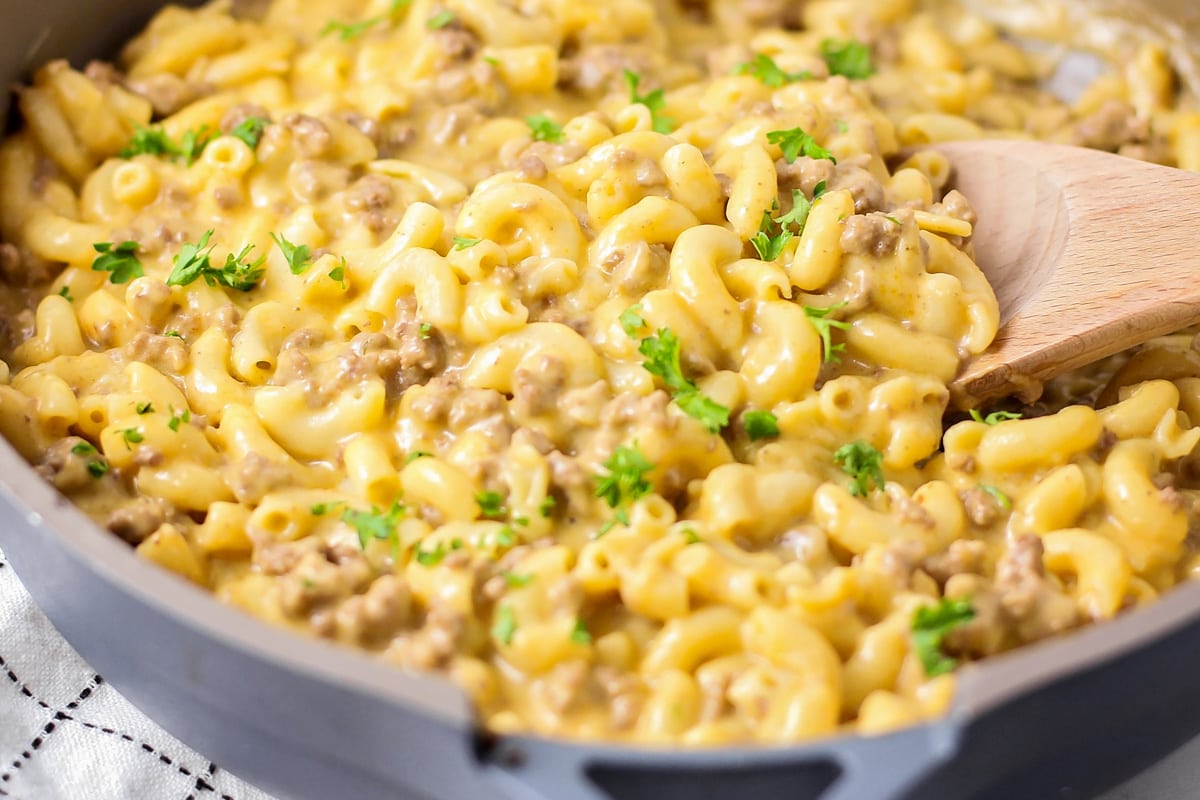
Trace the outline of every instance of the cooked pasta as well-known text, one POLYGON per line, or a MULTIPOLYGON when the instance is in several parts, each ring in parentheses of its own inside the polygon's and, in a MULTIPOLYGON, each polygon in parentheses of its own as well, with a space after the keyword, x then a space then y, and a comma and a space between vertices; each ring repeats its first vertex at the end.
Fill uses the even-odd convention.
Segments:
POLYGON ((1145 43, 1070 105, 1038 88, 1050 61, 1024 52, 989 21, 919 0, 523 0, 218 0, 198 10, 167 6, 112 64, 47 64, 18 95, 24 126, 0 146, 0 271, 5 282, 0 430, 46 479, 139 553, 254 615, 412 669, 441 671, 464 687, 490 730, 687 745, 795 741, 843 730, 878 733, 944 712, 963 664, 1121 613, 1195 575, 1200 361, 1191 332, 1168 337, 1051 385, 1036 407, 949 412, 947 382, 996 336, 1000 309, 971 249, 975 214, 934 147, 901 157, 906 147, 981 136, 1029 137, 1080 144, 1193 169, 1200 165, 1199 117, 1182 105, 1163 49, 1145 43))

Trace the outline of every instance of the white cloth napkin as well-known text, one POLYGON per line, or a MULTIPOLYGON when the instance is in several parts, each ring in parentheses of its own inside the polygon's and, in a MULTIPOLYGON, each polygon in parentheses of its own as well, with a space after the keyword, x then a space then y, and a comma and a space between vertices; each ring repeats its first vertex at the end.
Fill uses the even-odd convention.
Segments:
MULTIPOLYGON (((242 781, 184 745, 148 719, 90 669, 37 608, 0 551, 0 800, 272 800, 271 796, 242 781)), ((1095 800, 1200 800, 1200 741, 1198 737, 1154 768, 1095 800)))
POLYGON ((0 551, 0 799, 21 800, 272 800, 266 795, 190 749, 148 719, 90 669, 37 608, 0 551))

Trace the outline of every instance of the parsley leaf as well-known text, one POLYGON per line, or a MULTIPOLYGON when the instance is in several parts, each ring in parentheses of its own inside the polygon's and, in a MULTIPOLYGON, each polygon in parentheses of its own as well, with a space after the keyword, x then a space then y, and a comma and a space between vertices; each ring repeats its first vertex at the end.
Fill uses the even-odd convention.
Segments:
POLYGON ((687 527, 689 528, 683 528, 680 532, 684 537, 687 544, 689 545, 701 543, 703 541, 701 538, 693 528, 687 527))
POLYGON ((553 496, 546 496, 540 503, 538 508, 540 516, 544 518, 550 518, 553 514, 557 502, 553 496))
POLYGON ((531 131, 533 140, 554 143, 562 143, 566 141, 563 128, 549 117, 543 114, 525 116, 525 120, 531 131))
POLYGON ((491 633, 493 637, 505 645, 510 645, 518 626, 512 607, 506 603, 501 605, 497 609, 491 633))
POLYGON ((995 486, 979 483, 976 487, 992 496, 1000 507, 1007 511, 1013 508, 1012 499, 1004 492, 995 486))
POLYGON ((169 407, 171 416, 168 422, 168 426, 173 432, 178 432, 181 425, 182 424, 191 422, 191 416, 190 411, 186 408, 179 412, 176 412, 173 407, 169 407))
POLYGON ((425 550, 418 547, 414 556, 417 563, 423 566, 435 566, 441 563, 448 552, 443 542, 438 542, 432 550, 425 550))
POLYGON ((778 233, 772 235, 771 231, 775 226, 770 211, 764 211, 759 231, 749 240, 762 261, 773 261, 779 258, 788 242, 793 238, 794 234, 785 227, 781 227, 778 233))
POLYGON ((447 9, 440 12, 429 18, 426 22, 426 27, 431 30, 434 30, 446 27, 456 19, 456 14, 452 11, 447 9))
POLYGON ((229 135, 241 140, 252 150, 256 150, 266 127, 271 123, 267 118, 256 116, 250 116, 242 121, 230 131, 229 135))
POLYGON ((366 19, 356 23, 345 23, 332 20, 326 23, 319 36, 323 37, 331 33, 336 33, 342 41, 350 41, 362 35, 377 25, 392 17, 402 9, 407 8, 414 0, 394 0, 387 14, 366 19))
POLYGON ((730 409, 718 403, 702 393, 697 389, 677 394, 674 398, 675 403, 687 414, 700 421, 710 433, 718 433, 729 424, 730 416, 730 409))
POLYGON ((70 285, 64 284, 57 293, 57 294, 65 299, 69 302, 74 302, 74 298, 70 291, 70 285))
POLYGON ((203 126, 198 130, 190 129, 184 133, 179 144, 174 143, 161 126, 144 127, 138 126, 129 144, 117 154, 122 158, 127 159, 144 154, 161 157, 184 158, 188 164, 193 163, 211 139, 211 129, 207 126, 203 126))
MULTIPOLYGON (((645 478, 645 474, 653 470, 654 466, 639 449, 635 440, 631 446, 618 446, 611 456, 603 465, 607 471, 606 475, 596 476, 597 486, 595 496, 602 499, 612 508, 617 509, 616 520, 624 524, 628 524, 628 507, 638 499, 653 492, 653 485, 645 478)), ((611 524, 602 530, 601 534, 611 528, 611 524)))
POLYGON ((254 245, 247 245, 237 254, 228 254, 224 265, 219 270, 211 265, 211 255, 214 248, 209 242, 214 231, 209 229, 196 244, 186 243, 175 258, 173 270, 167 281, 167 285, 188 286, 200 277, 210 286, 223 285, 234 290, 251 291, 266 271, 260 267, 265 260, 265 255, 252 262, 246 260, 254 245))
POLYGON ((483 240, 476 238, 457 236, 453 237, 454 250, 459 251, 465 250, 473 247, 479 244, 483 240))
POLYGON ((660 378, 681 410, 702 422, 710 432, 717 433, 729 423, 729 409, 717 403, 701 393, 695 383, 684 376, 680 359, 680 344, 677 336, 669 328, 660 328, 656 335, 642 339, 637 351, 646 358, 642 365, 648 372, 660 378))
POLYGON ((337 501, 330 503, 318 503, 310 506, 310 513, 314 516, 322 516, 346 504, 345 501, 337 501))
POLYGON ((412 452, 406 457, 405 464, 406 465, 418 459, 428 457, 434 457, 434 454, 426 451, 417 450, 412 452))
POLYGON ((145 440, 143 434, 135 427, 120 430, 120 432, 127 448, 132 450, 132 445, 141 443, 145 440))
POLYGON ((639 305, 635 305, 628 308, 621 313, 618 320, 628 337, 635 338, 638 332, 646 327, 646 321, 640 314, 642 307, 639 305))
POLYGON ((952 600, 943 598, 936 607, 921 607, 915 610, 911 623, 911 631, 913 648, 929 678, 952 672, 958 665, 958 660, 945 654, 942 648, 945 636, 956 628, 967 623, 974 618, 975 612, 970 602, 965 600, 952 600))
POLYGON ((418 328, 418 334, 420 339, 426 340, 431 338, 433 330, 432 324, 428 323, 421 323, 418 328))
POLYGON ((735 74, 742 75, 751 75, 769 88, 778 88, 788 83, 812 79, 812 74, 807 71, 789 73, 781 69, 772 58, 764 54, 756 54, 751 61, 739 64, 735 69, 735 74))
POLYGON ((175 145, 163 129, 159 126, 147 127, 138 126, 129 144, 118 154, 120 158, 129 159, 142 154, 157 156, 173 156, 177 154, 175 145))
POLYGON ((394 546, 398 546, 397 525, 406 512, 405 506, 396 500, 387 512, 383 512, 376 506, 372 505, 370 512, 348 508, 343 511, 340 519, 356 530, 361 548, 365 550, 372 539, 391 541, 394 546))
POLYGON ((310 248, 303 244, 297 245, 290 242, 281 234, 271 233, 271 237, 275 242, 287 261, 292 274, 299 275, 307 271, 312 265, 312 258, 310 248))
POLYGON ((818 144, 815 139, 801 128, 771 131, 766 134, 767 141, 772 144, 778 144, 787 163, 792 163, 801 155, 814 159, 826 159, 836 164, 837 160, 828 150, 818 144))
POLYGON ((327 276, 328 277, 339 284, 341 289, 345 290, 347 286, 345 278, 346 262, 343 256, 340 265, 332 269, 331 269, 327 276))
POLYGON ((577 618, 570 636, 571 641, 583 645, 588 645, 592 643, 592 637, 588 629, 585 621, 581 618, 577 618))
POLYGON ((505 571, 502 574, 507 586, 511 588, 521 588, 526 586, 534 579, 534 575, 530 574, 520 574, 510 571, 505 571))
POLYGON ((794 235, 798 236, 803 233, 810 212, 813 205, 800 190, 793 190, 793 208, 788 213, 774 219, 775 223, 779 225, 785 231, 791 226, 795 226, 794 235))
POLYGON ((859 440, 839 448, 833 455, 834 461, 840 465, 845 473, 853 477, 853 483, 850 489, 852 495, 865 498, 873 487, 880 489, 884 488, 885 480, 882 469, 882 453, 865 441, 859 440))
POLYGON ((767 410, 751 410, 745 412, 742 417, 742 422, 747 434, 751 441, 756 441, 761 439, 778 437, 780 433, 777 417, 771 412, 767 410))
POLYGON ((820 45, 821 54, 831 75, 839 75, 852 79, 865 79, 871 76, 874 72, 870 48, 865 44, 851 39, 841 40, 829 38, 822 41, 820 45))
POLYGON ((661 113, 666 105, 664 89, 656 89, 645 95, 639 95, 639 89, 642 78, 636 73, 626 68, 622 73, 630 94, 630 103, 644 105, 650 110, 653 130, 659 133, 668 134, 674 130, 675 120, 661 113))
POLYGON ((508 525, 504 525, 496 532, 496 543, 502 547, 511 547, 517 542, 515 529, 508 525))
POLYGON ((973 420, 991 426, 1003 421, 1022 419, 1023 414, 1005 411, 997 411, 990 413, 985 417, 976 409, 971 409, 969 413, 973 420))
POLYGON ((145 415, 153 412, 154 410, 152 403, 148 401, 136 404, 136 411, 137 415, 145 415))
POLYGON ((845 301, 836 305, 825 308, 804 307, 804 312, 818 333, 823 343, 823 358, 825 362, 836 363, 841 359, 837 354, 844 350, 844 344, 832 344, 832 327, 843 331, 851 327, 849 323, 828 318, 830 314, 846 305, 845 301))
POLYGON ((507 512, 504 503, 504 496, 498 492, 492 491, 483 491, 475 495, 475 499, 480 511, 481 516, 494 518, 503 517, 507 512))
POLYGON ((144 275, 143 266, 135 255, 139 247, 139 242, 130 240, 119 244, 111 243, 93 243, 93 248, 99 255, 92 263, 92 270, 109 272, 111 284, 123 284, 144 275))
POLYGON ((78 443, 72 447, 71 453, 79 456, 88 458, 86 467, 90 475, 95 479, 99 479, 108 472, 109 466, 93 445, 86 441, 78 443))

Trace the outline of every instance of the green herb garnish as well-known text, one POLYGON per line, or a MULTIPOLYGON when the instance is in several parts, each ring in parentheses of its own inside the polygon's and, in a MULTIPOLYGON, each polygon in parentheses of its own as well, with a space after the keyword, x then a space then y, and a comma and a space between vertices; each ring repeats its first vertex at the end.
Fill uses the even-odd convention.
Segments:
POLYGON ((92 263, 92 271, 102 271, 110 273, 109 278, 112 284, 123 284, 144 275, 143 266, 135 255, 140 246, 138 242, 130 240, 118 244, 105 242, 92 244, 93 248, 99 255, 92 263))
POLYGON ((911 631, 913 648, 929 678, 951 672, 958 666, 959 660, 947 655, 942 648, 946 635, 974 618, 975 612, 970 602, 965 600, 952 600, 943 598, 936 607, 921 607, 915 610, 911 624, 911 631))
POLYGON ((839 448, 833 455, 834 461, 841 466, 844 472, 854 479, 849 491, 853 496, 866 497, 872 488, 883 489, 885 482, 882 466, 882 453, 865 441, 859 440, 839 448))

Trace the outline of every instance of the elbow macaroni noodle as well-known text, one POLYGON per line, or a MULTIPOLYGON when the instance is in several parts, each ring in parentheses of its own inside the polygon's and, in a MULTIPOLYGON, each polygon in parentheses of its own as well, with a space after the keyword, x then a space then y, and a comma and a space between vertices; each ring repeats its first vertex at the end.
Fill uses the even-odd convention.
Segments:
POLYGON ((273 0, 253 19, 220 0, 200 9, 164 8, 111 66, 46 65, 18 95, 24 127, 0 146, 0 265, 6 280, 0 430, 45 477, 140 553, 257 616, 459 681, 491 730, 692 745, 797 741, 844 729, 876 734, 944 712, 955 680, 924 665, 911 631, 917 610, 966 599, 974 617, 941 640, 942 656, 971 661, 1130 609, 1200 572, 1193 539, 1200 493, 1200 358, 1191 331, 1169 336, 1053 384, 1024 417, 963 419, 948 410, 947 382, 996 335, 1000 310, 969 243, 975 217, 935 149, 898 159, 908 146, 993 135, 1067 141, 1200 170, 1200 116, 1175 102, 1165 51, 1147 44, 1069 105, 1037 87, 1045 66, 984 20, 910 0, 747 5, 736 0, 530 0, 519 11, 497 0, 273 0), (208 230, 212 271, 187 285, 168 277, 208 230), (136 275, 97 270, 97 244, 135 242, 136 275), (870 51, 873 75, 836 62, 829 45, 859 38, 870 51), (236 289, 215 276, 227 254, 262 274, 236 289), (879 457, 876 467, 850 480, 846 447, 879 457), (126 151, 155 125, 168 144, 126 151), (678 347, 674 374, 650 354, 678 347))

